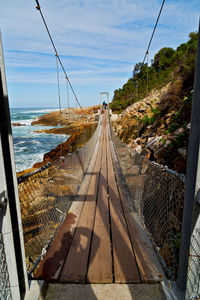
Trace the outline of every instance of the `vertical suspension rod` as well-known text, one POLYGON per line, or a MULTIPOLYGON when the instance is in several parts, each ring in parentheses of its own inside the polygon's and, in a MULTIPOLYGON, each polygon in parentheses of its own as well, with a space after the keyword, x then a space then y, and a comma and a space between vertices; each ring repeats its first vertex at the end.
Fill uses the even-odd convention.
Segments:
POLYGON ((57 79, 58 93, 58 100, 59 106, 60 114, 61 116, 61 104, 60 89, 60 84, 59 73, 58 58, 56 54, 56 61, 57 75, 57 79))

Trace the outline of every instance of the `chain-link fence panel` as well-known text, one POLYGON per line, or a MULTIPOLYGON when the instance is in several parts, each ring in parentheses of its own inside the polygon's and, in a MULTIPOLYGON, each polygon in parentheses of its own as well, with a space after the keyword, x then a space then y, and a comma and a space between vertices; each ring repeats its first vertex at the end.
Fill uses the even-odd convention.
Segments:
POLYGON ((193 233, 191 237, 190 252, 191 253, 188 253, 184 252, 184 254, 189 256, 189 262, 187 278, 187 279, 186 300, 196 300, 200 299, 200 228, 197 220, 197 226, 193 231, 193 233))
POLYGON ((0 232, 0 300, 12 300, 12 296, 10 287, 9 278, 9 273, 8 273, 6 257, 4 245, 3 236, 0 232))
POLYGON ((125 144, 120 141, 112 131, 112 137, 120 165, 131 195, 132 199, 131 207, 137 211, 144 226, 151 240, 163 268, 170 279, 175 279, 177 276, 181 235, 182 220, 185 184, 184 176, 168 169, 168 168, 148 160, 131 149, 125 144))
POLYGON ((99 124, 94 132, 91 130, 88 136, 88 132, 84 136, 84 129, 80 136, 79 136, 81 148, 77 148, 77 146, 73 152, 73 145, 68 149, 72 150, 66 154, 61 156, 58 160, 43 167, 36 172, 18 178, 18 189, 20 201, 26 256, 28 273, 32 272, 35 267, 35 264, 46 251, 51 244, 55 234, 63 222, 71 204, 75 199, 76 194, 89 163, 97 141, 99 130, 99 124), (89 135, 93 133, 92 137, 89 135))

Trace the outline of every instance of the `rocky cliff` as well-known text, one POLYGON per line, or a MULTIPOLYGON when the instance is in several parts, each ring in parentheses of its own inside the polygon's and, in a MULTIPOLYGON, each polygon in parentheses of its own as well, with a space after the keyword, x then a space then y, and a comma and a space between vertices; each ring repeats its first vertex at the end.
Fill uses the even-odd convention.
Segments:
POLYGON ((193 32, 189 34, 189 38, 187 42, 180 45, 175 50, 171 48, 165 47, 159 50, 150 64, 138 63, 134 66, 133 75, 121 88, 115 90, 113 99, 110 108, 115 112, 120 114, 117 120, 113 124, 114 129, 119 137, 132 148, 139 153, 144 155, 148 158, 157 162, 163 164, 176 171, 185 174, 186 168, 187 152, 188 146, 192 97, 194 78, 198 34, 193 32))
POLYGON ((160 89, 154 90, 149 94, 149 96, 129 106, 120 114, 115 122, 113 122, 113 129, 122 141, 126 143, 137 152, 158 163, 166 165, 170 168, 180 173, 185 173, 186 167, 188 142, 189 136, 192 95, 192 90, 186 92, 183 87, 184 81, 180 78, 174 82, 170 82, 160 89))

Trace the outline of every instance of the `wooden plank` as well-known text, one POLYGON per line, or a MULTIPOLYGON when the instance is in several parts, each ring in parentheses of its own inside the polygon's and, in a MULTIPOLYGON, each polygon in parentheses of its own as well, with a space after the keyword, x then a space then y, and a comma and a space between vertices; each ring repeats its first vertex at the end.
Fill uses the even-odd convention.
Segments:
POLYGON ((163 280, 165 276, 163 271, 160 265, 157 257, 153 249, 153 247, 142 225, 136 212, 130 212, 130 209, 126 200, 124 197, 122 184, 119 175, 119 164, 115 153, 112 140, 110 140, 110 147, 114 163, 118 168, 115 167, 117 182, 124 212, 126 219, 131 240, 135 255, 142 283, 155 283, 159 282, 163 280))
POLYGON ((52 244, 41 263, 39 268, 34 275, 34 278, 38 279, 42 279, 48 282, 56 282, 60 273, 61 270, 71 243, 73 235, 73 225, 76 224, 77 215, 75 215, 71 213, 69 213, 66 218, 58 232, 55 239, 52 244))
POLYGON ((90 162, 88 167, 87 172, 82 181, 79 189, 76 196, 76 200, 71 205, 67 215, 52 244, 48 251, 45 255, 39 266, 38 270, 34 274, 34 278, 38 279, 42 279, 48 282, 57 282, 68 252, 71 242, 73 238, 74 232, 78 222, 78 220, 82 210, 84 201, 86 196, 91 178, 91 172, 93 171, 97 156, 99 147, 100 139, 101 129, 100 127, 98 137, 96 145, 90 162))
POLYGON ((96 199, 97 191, 99 180, 99 175, 101 159, 102 150, 102 140, 101 138, 98 154, 93 173, 86 198, 84 204, 82 211, 74 236, 69 252, 59 279, 59 282, 75 282, 84 283, 86 277, 88 260, 91 238, 94 222, 94 217, 96 205, 96 199))
POLYGON ((111 224, 112 234, 113 249, 114 263, 114 275, 116 283, 140 283, 140 279, 134 254, 128 232, 118 192, 114 174, 110 151, 109 147, 107 148, 108 158, 108 180, 110 203, 111 224))
MULTIPOLYGON (((90 257, 88 273, 87 278, 88 282, 93 283, 112 283, 112 260, 111 251, 110 234, 109 215, 108 206, 107 183, 107 172, 106 155, 107 157, 106 144, 105 133, 104 131, 103 150, 101 165, 101 170, 99 184, 96 213, 95 218, 94 231, 92 241, 90 257)), ((105 125, 104 130, 105 132, 105 125)))

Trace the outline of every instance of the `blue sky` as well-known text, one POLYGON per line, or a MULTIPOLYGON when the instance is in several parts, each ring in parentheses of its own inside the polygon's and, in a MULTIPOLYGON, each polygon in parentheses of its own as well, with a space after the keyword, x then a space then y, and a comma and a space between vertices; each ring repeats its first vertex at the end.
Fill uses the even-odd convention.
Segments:
MULTIPOLYGON (((120 88, 131 77, 133 68, 135 63, 142 61, 161 5, 162 0, 67 0, 40 0, 40 5, 66 70, 80 102, 84 106, 99 104, 99 95, 101 91, 108 91, 111 102, 114 90, 120 88)), ((35 8, 35 0, 20 0, 16 1, 10 0, 0 2, 0 28, 2 33, 10 106, 15 107, 58 107, 58 101, 56 79, 56 63, 54 53, 39 13, 35 8)), ((149 55, 151 60, 158 50, 165 46, 176 48, 179 44, 187 41, 189 32, 197 31, 200 12, 200 0, 166 0, 156 33, 153 40, 149 55)), ((66 82, 63 75, 60 70, 61 90, 61 101, 64 108, 67 104, 66 82)), ((70 93, 70 105, 75 107, 75 101, 70 93)))

